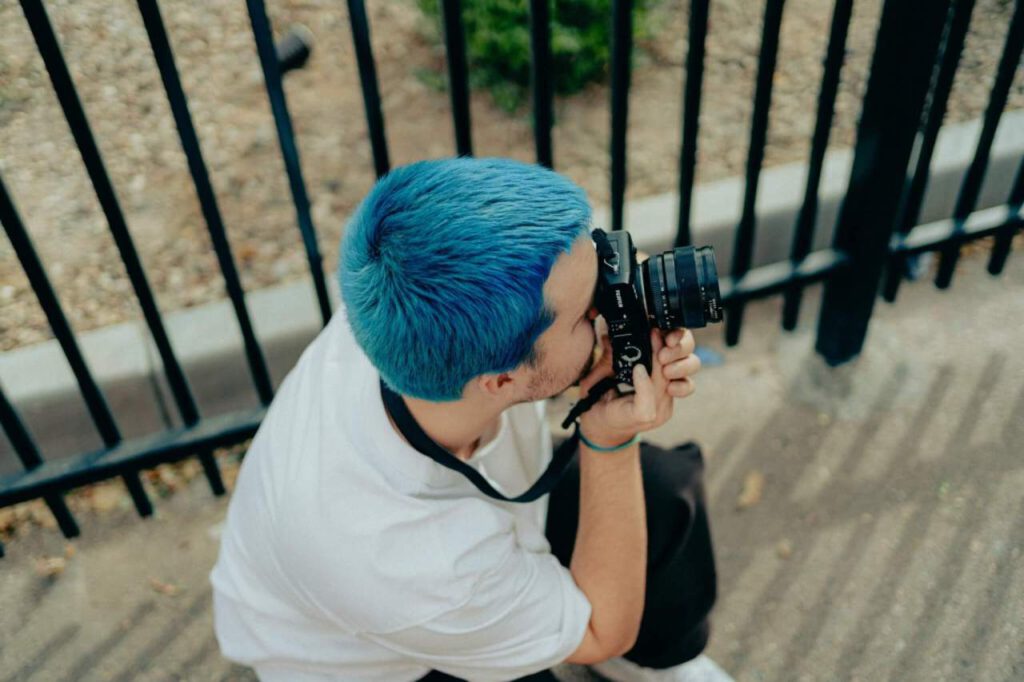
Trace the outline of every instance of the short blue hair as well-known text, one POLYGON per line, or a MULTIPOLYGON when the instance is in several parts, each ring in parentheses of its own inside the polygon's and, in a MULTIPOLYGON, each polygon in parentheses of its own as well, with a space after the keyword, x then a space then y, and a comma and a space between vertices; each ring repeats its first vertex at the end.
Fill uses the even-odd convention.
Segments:
POLYGON ((459 400, 468 381, 481 374, 508 371, 533 358, 534 342, 553 321, 553 313, 544 301, 542 289, 558 256, 570 251, 575 240, 588 231, 592 215, 584 190, 548 168, 504 158, 462 158, 422 161, 394 169, 379 180, 357 208, 346 229, 341 244, 339 276, 347 316, 355 338, 388 385, 401 394, 432 401, 459 400))

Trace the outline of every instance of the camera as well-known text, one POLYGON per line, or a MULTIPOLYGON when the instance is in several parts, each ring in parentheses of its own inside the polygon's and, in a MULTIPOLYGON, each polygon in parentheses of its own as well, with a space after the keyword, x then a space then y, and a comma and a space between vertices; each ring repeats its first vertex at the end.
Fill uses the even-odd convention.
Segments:
POLYGON ((678 247, 651 257, 641 264, 637 264, 636 251, 629 233, 621 230, 608 233, 596 228, 591 235, 597 251, 599 266, 598 286, 595 295, 595 306, 606 321, 612 349, 614 378, 620 392, 631 392, 633 367, 641 362, 650 373, 652 366, 652 351, 650 336, 652 324, 665 331, 681 327, 700 328, 724 318, 713 247, 678 247))

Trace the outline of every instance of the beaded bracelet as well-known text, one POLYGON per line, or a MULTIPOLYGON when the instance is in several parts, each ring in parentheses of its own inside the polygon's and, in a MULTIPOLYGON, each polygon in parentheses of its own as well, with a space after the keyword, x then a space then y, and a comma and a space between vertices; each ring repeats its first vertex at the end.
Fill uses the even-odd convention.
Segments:
POLYGON ((592 450, 599 452, 608 453, 615 452, 626 448, 637 442, 638 436, 635 436, 627 441, 619 445, 611 447, 605 447, 599 446, 591 442, 583 435, 582 430, 577 429, 581 442, 592 450))

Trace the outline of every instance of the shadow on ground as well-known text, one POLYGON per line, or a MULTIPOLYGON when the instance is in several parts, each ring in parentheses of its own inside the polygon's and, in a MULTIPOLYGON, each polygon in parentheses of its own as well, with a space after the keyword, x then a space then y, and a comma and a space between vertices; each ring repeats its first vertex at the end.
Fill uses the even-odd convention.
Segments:
MULTIPOLYGON (((1024 341, 1024 263, 1017 257, 1000 280, 989 278, 978 259, 965 260, 952 290, 938 293, 927 281, 905 286, 895 307, 879 303, 863 357, 838 371, 827 370, 811 351, 819 291, 809 290, 801 329, 791 335, 778 331, 779 301, 751 305, 739 348, 723 349, 714 330, 698 334, 701 345, 721 352, 724 362, 701 373, 697 395, 679 404, 676 418, 650 438, 665 444, 693 438, 704 446, 720 575, 720 599, 709 653, 741 681, 889 680, 896 682, 951 680, 1024 680, 1024 357, 1018 352, 1024 341), (735 503, 744 483, 762 476, 764 489, 742 510, 735 503)), ((251 680, 251 672, 222 660, 213 637, 207 574, 215 557, 218 526, 227 507, 199 482, 160 504, 157 517, 142 522, 127 510, 83 519, 83 533, 60 576, 45 578, 35 571, 39 556, 65 555, 66 544, 55 531, 36 530, 7 544, 8 557, 0 561, 0 682, 36 680, 251 680)), ((565 680, 594 679, 581 669, 564 669, 565 680)))

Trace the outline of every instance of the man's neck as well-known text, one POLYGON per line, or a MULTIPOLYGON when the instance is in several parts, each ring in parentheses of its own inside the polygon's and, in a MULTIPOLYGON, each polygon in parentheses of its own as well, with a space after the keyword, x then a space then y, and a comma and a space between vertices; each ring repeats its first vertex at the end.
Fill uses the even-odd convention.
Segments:
POLYGON ((448 402, 432 402, 402 396, 406 405, 420 427, 431 439, 463 461, 470 459, 484 438, 495 431, 502 409, 499 405, 482 405, 475 401, 465 399, 448 402))

